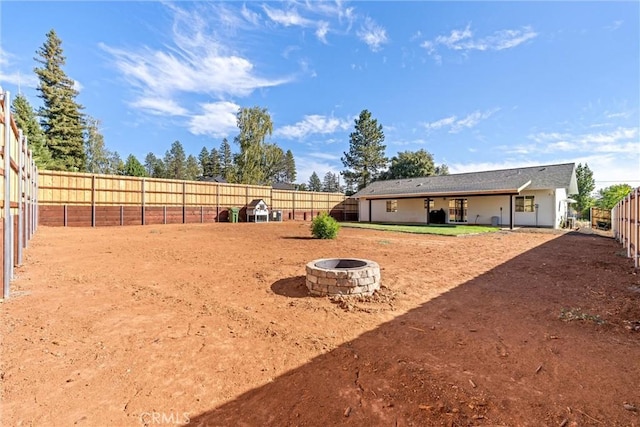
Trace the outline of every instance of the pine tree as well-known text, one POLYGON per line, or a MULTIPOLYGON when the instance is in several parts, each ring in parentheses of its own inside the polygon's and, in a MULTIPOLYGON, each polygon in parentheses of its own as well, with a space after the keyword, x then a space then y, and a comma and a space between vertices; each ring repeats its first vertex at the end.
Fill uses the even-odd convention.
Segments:
POLYGON ((45 136, 39 123, 35 112, 25 96, 19 93, 13 100, 12 105, 12 113, 18 127, 23 130, 25 137, 26 135, 28 145, 32 152, 33 159, 37 167, 41 169, 56 169, 55 164, 47 147, 45 136))
POLYGON ((181 180, 186 179, 186 156, 182 144, 178 141, 174 141, 170 149, 166 153, 164 159, 164 163, 166 170, 167 178, 172 179, 179 179, 181 180))
POLYGON ((333 173, 329 171, 325 174, 322 187, 322 191, 327 192, 336 192, 340 191, 338 175, 333 173))
POLYGON ((112 153, 105 147, 104 138, 99 129, 100 123, 97 119, 87 116, 85 134, 86 171, 90 173, 95 173, 102 174, 109 173, 110 169, 110 160, 112 153))
POLYGON ((381 170, 386 167, 388 160, 385 155, 384 135, 382 125, 378 125, 377 120, 372 118, 371 113, 367 110, 363 110, 355 121, 355 130, 350 135, 350 148, 348 153, 344 151, 344 157, 341 159, 347 170, 342 172, 346 182, 355 182, 360 190, 365 187, 379 176, 381 170))
POLYGON ((197 159, 193 155, 189 155, 186 160, 185 165, 185 179, 190 180, 196 180, 202 173, 200 165, 197 159))
POLYGON ((296 170, 295 160, 291 150, 287 150, 285 157, 285 174, 283 178, 283 182, 290 183, 295 182, 297 173, 296 170))
POLYGON ((308 190, 310 191, 314 191, 318 192, 322 191, 322 183, 316 172, 314 171, 310 177, 308 185, 308 190))
POLYGON ((127 158, 127 159, 124 165, 124 175, 131 176, 139 177, 143 177, 148 176, 146 172, 145 168, 136 157, 131 153, 127 158))
POLYGON ((146 171, 147 175, 154 178, 166 178, 166 169, 163 160, 158 158, 151 152, 146 155, 145 160, 145 164, 144 164, 146 171))
POLYGON ((62 169, 72 171, 84 171, 86 167, 83 135, 84 131, 84 120, 81 111, 83 107, 75 101, 78 92, 74 87, 74 81, 67 76, 62 68, 66 60, 63 54, 60 40, 53 29, 47 33, 47 39, 43 45, 37 52, 35 60, 43 66, 34 70, 40 81, 38 89, 44 105, 40 109, 41 124, 46 138, 46 145, 51 153, 53 159, 62 169))
POLYGON ((209 160, 211 171, 211 176, 220 176, 221 174, 221 164, 220 155, 217 149, 216 148, 212 148, 212 149, 209 156, 209 160))
POLYGON ((206 147, 203 147, 199 155, 198 154, 198 159, 200 163, 200 167, 202 171, 202 176, 207 177, 211 177, 213 176, 210 154, 206 147))

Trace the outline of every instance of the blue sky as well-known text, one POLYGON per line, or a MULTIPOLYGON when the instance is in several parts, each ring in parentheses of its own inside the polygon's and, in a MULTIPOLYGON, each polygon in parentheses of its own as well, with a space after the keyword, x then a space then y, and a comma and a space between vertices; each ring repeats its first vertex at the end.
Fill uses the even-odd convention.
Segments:
POLYGON ((234 2, 21 2, 0 2, 0 86, 15 93, 19 88, 38 107, 33 56, 53 27, 63 42, 67 74, 77 82, 85 112, 101 121, 107 147, 124 157, 132 153, 142 161, 149 151, 162 157, 173 141, 180 140, 188 154, 198 155, 202 147, 218 148, 223 136, 232 141, 237 132, 234 115, 239 107, 259 106, 268 108, 275 126, 271 141, 295 153, 299 182, 306 182, 312 170, 321 175, 344 170, 340 158, 347 149, 354 119, 365 108, 383 125, 389 158, 400 151, 425 149, 433 154, 436 162, 448 164, 452 173, 562 162, 588 162, 599 187, 624 182, 640 187, 640 2, 367 2, 362 1, 234 2))

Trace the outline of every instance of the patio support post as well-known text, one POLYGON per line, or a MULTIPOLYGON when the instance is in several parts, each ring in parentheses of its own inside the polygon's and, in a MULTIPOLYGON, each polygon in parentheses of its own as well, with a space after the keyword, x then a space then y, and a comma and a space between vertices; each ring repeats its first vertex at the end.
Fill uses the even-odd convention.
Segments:
POLYGON ((511 195, 509 196, 510 224, 510 229, 513 230, 514 228, 514 220, 513 201, 513 196, 511 195))

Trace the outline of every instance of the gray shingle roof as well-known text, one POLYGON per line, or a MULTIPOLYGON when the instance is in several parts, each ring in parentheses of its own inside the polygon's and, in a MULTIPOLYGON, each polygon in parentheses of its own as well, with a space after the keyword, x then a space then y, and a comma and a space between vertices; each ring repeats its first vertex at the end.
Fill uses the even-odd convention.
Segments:
POLYGON ((477 172, 395 180, 375 181, 352 196, 354 198, 410 197, 454 195, 494 194, 517 193, 523 190, 534 190, 564 188, 571 194, 577 193, 574 162, 565 164, 547 165, 499 170, 477 172))

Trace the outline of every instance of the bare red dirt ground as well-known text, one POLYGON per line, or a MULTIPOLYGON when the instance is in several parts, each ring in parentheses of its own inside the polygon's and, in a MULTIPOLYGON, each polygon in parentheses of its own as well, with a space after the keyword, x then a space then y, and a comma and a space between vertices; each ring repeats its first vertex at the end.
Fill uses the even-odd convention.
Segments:
POLYGON ((0 377, 2 381, 1 424, 46 426, 239 425, 354 425, 423 426, 427 425, 640 426, 640 331, 640 279, 615 240, 597 235, 505 232, 456 238, 343 229, 335 242, 309 239, 309 223, 288 222, 263 224, 224 224, 99 228, 40 228, 26 252, 25 265, 17 270, 13 297, 2 304, 0 377), (347 302, 306 296, 303 267, 310 260, 329 257, 369 258, 381 264, 383 290, 372 298, 347 302))

